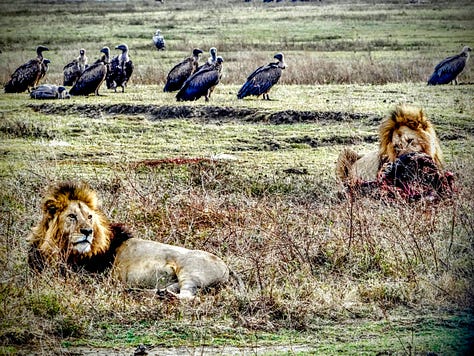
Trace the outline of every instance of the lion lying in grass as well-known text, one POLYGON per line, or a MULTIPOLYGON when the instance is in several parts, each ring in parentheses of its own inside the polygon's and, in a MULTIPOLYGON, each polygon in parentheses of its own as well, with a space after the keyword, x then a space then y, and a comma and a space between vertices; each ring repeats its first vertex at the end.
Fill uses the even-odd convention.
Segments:
POLYGON ((151 288, 182 299, 194 299, 198 288, 206 288, 228 281, 229 269, 219 257, 205 251, 195 250, 132 237, 123 225, 110 223, 98 207, 96 194, 86 183, 65 182, 52 187, 42 203, 43 214, 42 219, 33 229, 29 237, 30 248, 29 257, 29 265, 40 272, 46 265, 60 266, 64 263, 76 270, 85 270, 91 272, 103 272, 111 268, 113 276, 130 288, 151 288))
POLYGON ((434 128, 421 109, 401 105, 396 107, 387 118, 383 120, 379 128, 379 136, 380 142, 378 150, 361 155, 349 148, 345 148, 339 155, 336 165, 336 174, 338 178, 345 186, 351 188, 380 187, 391 190, 395 188, 403 195, 410 197, 424 196, 432 194, 443 194, 452 188, 452 174, 447 176, 442 171, 442 151, 434 128))

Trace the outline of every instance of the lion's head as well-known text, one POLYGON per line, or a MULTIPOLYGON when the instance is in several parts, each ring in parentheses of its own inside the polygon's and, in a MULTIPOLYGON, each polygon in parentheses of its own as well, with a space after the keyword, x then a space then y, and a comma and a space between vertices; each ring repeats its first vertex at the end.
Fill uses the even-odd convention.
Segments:
POLYGON ((89 259, 93 256, 103 254, 109 249, 112 235, 110 224, 98 207, 97 197, 95 193, 86 183, 68 182, 62 182, 50 188, 42 203, 42 219, 33 229, 29 239, 31 246, 43 261, 48 263, 65 261, 74 263, 82 259, 89 259))
POLYGON ((432 124, 425 116, 422 110, 402 105, 400 105, 382 122, 379 129, 380 141, 380 156, 387 159, 392 163, 399 157, 405 154, 412 153, 424 153, 430 156, 440 168, 442 165, 442 154, 438 139, 432 124))

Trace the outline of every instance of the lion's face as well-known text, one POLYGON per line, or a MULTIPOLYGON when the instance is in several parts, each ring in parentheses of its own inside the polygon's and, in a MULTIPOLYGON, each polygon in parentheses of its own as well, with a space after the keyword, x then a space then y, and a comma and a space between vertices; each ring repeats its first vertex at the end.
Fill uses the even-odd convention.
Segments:
POLYGON ((66 245, 66 249, 74 253, 81 254, 85 254, 91 251, 91 247, 94 239, 94 234, 95 214, 84 202, 75 201, 70 203, 68 207, 60 214, 58 224, 63 226, 62 231, 63 238, 66 245))
POLYGON ((65 260, 90 258, 98 254, 103 253, 109 249, 111 233, 110 225, 104 215, 98 207, 96 194, 88 185, 84 184, 67 182, 52 188, 50 192, 43 201, 43 216, 41 222, 34 227, 29 239, 32 246, 37 249, 46 261, 65 260))
POLYGON ((410 153, 416 152, 421 153, 424 151, 424 147, 422 139, 419 135, 417 131, 413 130, 406 126, 402 126, 397 130, 393 133, 391 145, 391 149, 393 156, 398 157, 405 154, 410 153))

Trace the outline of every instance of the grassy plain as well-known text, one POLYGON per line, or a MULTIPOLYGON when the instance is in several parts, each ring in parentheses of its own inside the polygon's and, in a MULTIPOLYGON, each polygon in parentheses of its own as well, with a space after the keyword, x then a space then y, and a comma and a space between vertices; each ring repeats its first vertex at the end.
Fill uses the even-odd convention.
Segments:
POLYGON ((436 62, 460 50, 463 44, 474 44, 473 5, 468 1, 411 3, 403 2, 335 1, 263 4, 259 2, 183 1, 102 1, 14 2, 1 1, 0 82, 5 82, 16 67, 33 56, 36 44, 46 44, 52 64, 45 82, 60 84, 62 67, 84 46, 92 60, 104 44, 112 47, 126 41, 137 69, 125 94, 102 91, 103 96, 47 102, 29 99, 27 94, 0 94, 0 270, 0 354, 64 352, 72 347, 109 348, 109 352, 130 354, 139 343, 166 348, 186 347, 180 352, 202 353, 208 345, 225 354, 232 347, 247 347, 247 353, 278 353, 277 349, 258 348, 279 345, 296 346, 279 353, 351 354, 422 354, 430 351, 442 354, 461 354, 473 346, 473 233, 474 172, 473 167, 474 97, 472 64, 460 78, 460 86, 426 87, 425 82, 436 62), (108 277, 98 278, 85 275, 33 275, 26 265, 26 234, 39 217, 41 195, 48 184, 65 179, 84 179, 99 191, 104 209, 111 220, 126 222, 138 236, 217 253, 242 277, 248 290, 238 293, 233 283, 221 290, 201 295, 201 302, 190 305, 160 300, 146 293, 128 293, 108 277), (362 152, 376 148, 377 123, 400 101, 423 107, 438 129, 447 168, 455 173, 458 190, 456 198, 437 205, 380 202, 364 198, 352 203, 339 197, 333 166, 340 149, 347 144, 362 152), (161 89, 168 69, 197 46, 205 50, 214 45, 225 59, 224 76, 209 102, 178 103, 161 89), (279 84, 271 91, 272 102, 255 99, 237 100, 235 94, 247 75, 257 66, 269 61, 276 51, 284 51, 288 65, 279 84), (152 46, 151 37, 158 26, 166 36, 168 49, 159 53, 152 46), (158 164, 156 159, 206 158, 186 165, 158 164))

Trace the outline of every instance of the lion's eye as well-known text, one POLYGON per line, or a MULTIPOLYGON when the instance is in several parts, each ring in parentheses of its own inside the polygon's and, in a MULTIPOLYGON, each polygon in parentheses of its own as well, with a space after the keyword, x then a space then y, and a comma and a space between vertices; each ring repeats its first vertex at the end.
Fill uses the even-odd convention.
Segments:
POLYGON ((89 220, 92 220, 93 216, 90 214, 88 217, 89 220))
POLYGON ((68 215, 68 218, 72 220, 76 220, 77 219, 76 215, 71 213, 71 214, 68 215))

